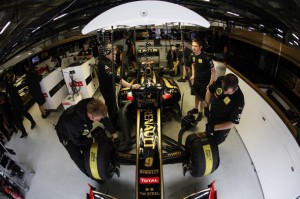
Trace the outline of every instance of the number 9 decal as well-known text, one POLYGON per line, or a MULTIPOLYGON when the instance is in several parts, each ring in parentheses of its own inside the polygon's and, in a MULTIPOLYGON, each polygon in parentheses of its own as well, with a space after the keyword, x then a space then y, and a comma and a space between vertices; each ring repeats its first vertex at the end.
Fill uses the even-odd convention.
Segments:
POLYGON ((153 157, 147 157, 145 160, 144 166, 147 167, 151 167, 153 164, 153 157))

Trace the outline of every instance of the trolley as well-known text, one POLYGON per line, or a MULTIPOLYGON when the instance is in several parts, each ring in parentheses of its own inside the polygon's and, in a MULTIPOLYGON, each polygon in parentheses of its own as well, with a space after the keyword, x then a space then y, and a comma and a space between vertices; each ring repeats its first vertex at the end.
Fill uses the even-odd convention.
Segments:
POLYGON ((32 176, 34 175, 34 171, 30 170, 27 169, 16 161, 16 160, 11 156, 15 154, 13 150, 5 148, 3 144, 0 141, 0 179, 6 181, 6 184, 10 184, 13 187, 17 187, 26 192, 30 190, 26 183, 27 182, 26 180, 28 176, 32 176))

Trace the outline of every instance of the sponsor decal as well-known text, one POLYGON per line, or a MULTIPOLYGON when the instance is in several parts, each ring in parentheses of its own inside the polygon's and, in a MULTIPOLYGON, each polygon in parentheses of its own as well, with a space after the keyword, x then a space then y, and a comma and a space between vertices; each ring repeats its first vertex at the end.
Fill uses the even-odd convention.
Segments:
POLYGON ((237 118, 234 120, 239 123, 240 122, 241 114, 238 114, 237 118))
POLYGON ((155 174, 159 174, 159 170, 158 169, 152 170, 146 170, 142 169, 138 172, 140 172, 140 174, 151 175, 155 174))
POLYGON ((83 86, 83 85, 82 81, 78 81, 80 82, 72 82, 74 83, 70 82, 69 85, 71 87, 78 87, 79 85, 79 87, 83 86))
POLYGON ((225 100, 223 100, 226 105, 228 105, 230 102, 231 101, 229 97, 228 96, 223 99, 225 100))
POLYGON ((154 127, 153 114, 152 110, 146 110, 144 114, 144 127, 145 125, 144 132, 144 147, 146 148, 150 148, 154 149, 155 147, 155 138, 154 140, 155 132, 154 133, 155 128, 154 127))
POLYGON ((139 179, 139 183, 142 184, 159 184, 159 177, 147 177, 149 178, 140 177, 139 179))
POLYGON ((131 158, 131 154, 123 153, 117 153, 118 156, 124 158, 129 158, 127 159, 131 158))
POLYGON ((170 157, 180 156, 181 154, 181 152, 179 151, 175 151, 177 152, 168 153, 167 156, 170 157))
POLYGON ((202 59, 198 59, 198 63, 202 64, 201 63, 203 62, 202 59))
POLYGON ((147 188, 146 189, 145 191, 147 192, 139 192, 139 195, 142 196, 160 196, 160 193, 159 192, 155 192, 152 190, 153 191, 149 191, 154 188, 149 188, 151 189, 147 188))
POLYGON ((216 94, 219 95, 221 95, 223 92, 222 88, 217 88, 216 90, 216 94))

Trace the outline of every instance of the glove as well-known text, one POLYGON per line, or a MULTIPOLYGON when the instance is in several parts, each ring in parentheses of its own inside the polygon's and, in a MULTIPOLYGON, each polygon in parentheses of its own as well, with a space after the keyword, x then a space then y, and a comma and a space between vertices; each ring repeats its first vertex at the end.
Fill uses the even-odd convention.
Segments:
POLYGON ((112 139, 114 147, 115 148, 119 146, 120 146, 121 142, 121 140, 118 136, 118 138, 112 139))
POLYGON ((207 117, 205 118, 209 118, 210 114, 210 111, 208 106, 204 108, 204 115, 207 117))
POLYGON ((206 133, 209 133, 210 134, 214 132, 214 127, 215 125, 210 121, 208 121, 206 125, 206 133))
POLYGON ((97 127, 91 131, 92 138, 93 137, 95 138, 101 136, 106 136, 105 131, 104 129, 99 126, 97 127))

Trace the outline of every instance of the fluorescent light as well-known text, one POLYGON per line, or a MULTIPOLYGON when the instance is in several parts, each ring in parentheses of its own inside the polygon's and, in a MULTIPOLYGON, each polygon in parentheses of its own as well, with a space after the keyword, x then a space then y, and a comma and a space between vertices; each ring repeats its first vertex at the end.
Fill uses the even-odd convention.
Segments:
POLYGON ((264 27, 264 25, 262 24, 258 25, 261 27, 264 27))
POLYGON ((2 34, 9 25, 10 25, 11 21, 8 21, 7 23, 1 31, 0 34, 2 34))
POLYGON ((227 13, 235 16, 239 16, 240 15, 229 11, 227 11, 227 13))
POLYGON ((65 13, 59 16, 54 18, 53 21, 57 20, 69 14, 67 13, 65 13))
POLYGON ((293 42, 297 45, 299 45, 298 42, 294 41, 293 42))
POLYGON ((277 28, 277 30, 281 33, 283 33, 283 31, 277 28))
POLYGON ((277 36, 283 38, 283 36, 279 34, 277 34, 277 36))
POLYGON ((299 39, 293 32, 292 34, 298 41, 299 39))
POLYGON ((40 29, 40 26, 38 27, 31 32, 33 33, 39 29, 40 29))
POLYGON ((78 27, 80 26, 76 26, 72 28, 72 30, 80 28, 78 27))
POLYGON ((252 27, 247 28, 250 30, 254 30, 254 28, 252 27))
POLYGON ((293 43, 291 42, 288 43, 291 45, 293 45, 293 43))

